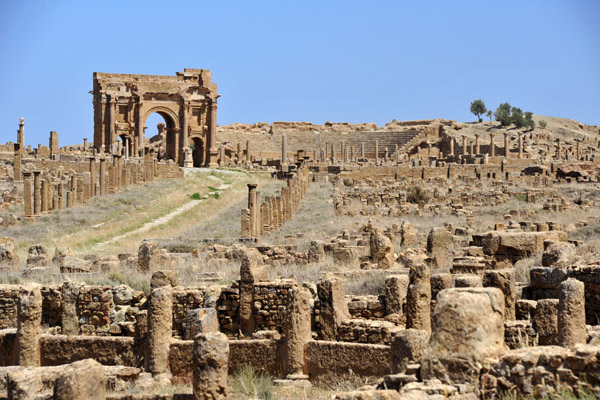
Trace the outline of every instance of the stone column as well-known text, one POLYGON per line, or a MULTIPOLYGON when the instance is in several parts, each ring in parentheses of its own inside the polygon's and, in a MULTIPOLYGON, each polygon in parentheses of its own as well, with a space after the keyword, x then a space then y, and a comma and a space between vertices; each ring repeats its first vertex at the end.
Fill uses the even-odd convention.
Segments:
POLYGON ((462 135, 462 153, 463 155, 467 155, 468 154, 467 147, 467 140, 465 135, 462 135))
POLYGON ((22 155, 22 149, 20 143, 15 143, 14 146, 14 171, 13 178, 14 182, 21 182, 22 180, 22 165, 21 161, 22 155))
POLYGON ((288 155, 287 140, 287 136, 284 132, 282 135, 282 146, 281 161, 281 165, 283 166, 287 166, 288 155))
POLYGON ((476 133, 478 134, 475 134, 475 155, 479 155, 480 153, 480 134, 476 133))
POLYGON ((311 308, 310 308, 311 294, 307 289, 295 287, 292 292, 292 300, 288 305, 286 312, 283 328, 283 332, 285 337, 285 345, 284 372, 290 380, 299 378, 308 379, 307 372, 305 365, 305 346, 308 341, 312 340, 311 321, 311 308))
POLYGON ((557 139, 557 159, 559 162, 562 158, 562 151, 560 139, 557 139))
POLYGON ((58 208, 63 211, 66 207, 67 196, 65 191, 65 187, 63 183, 59 181, 58 188, 59 205, 58 208))
POLYGON ((575 279, 570 278, 560 284, 559 289, 558 322, 558 344, 565 347, 572 347, 577 344, 586 344, 586 338, 585 301, 585 292, 584 283, 575 279))
POLYGON ((504 154, 505 158, 508 158, 509 156, 509 136, 507 132, 504 132, 504 154))
POLYGON ((431 293, 430 272, 428 267, 423 264, 411 266, 409 277, 410 283, 407 291, 406 322, 406 328, 423 330, 430 334, 431 332, 431 293))
POLYGON ((77 192, 78 194, 77 175, 72 175, 71 178, 71 191, 73 199, 72 204, 72 206, 77 206, 78 203, 77 192))
POLYGON ((106 97, 108 98, 109 118, 108 122, 109 126, 109 137, 110 143, 108 143, 109 148, 111 154, 113 154, 114 147, 113 145, 115 141, 115 119, 114 114, 115 102, 111 94, 106 97))
POLYGON ((580 145, 580 141, 577 141, 576 144, 576 148, 577 160, 580 161, 581 157, 580 145))
POLYGON ((401 316, 403 313, 403 305, 406 301, 409 282, 409 277, 406 275, 391 275, 386 277, 385 282, 385 293, 386 315, 396 314, 401 316))
POLYGON ((365 143, 363 142, 361 142, 361 158, 364 159, 365 157, 365 143))
POLYGON ((255 327, 255 320, 253 312, 254 302, 254 284, 257 282, 267 280, 267 272, 266 268, 262 263, 261 254, 255 249, 246 249, 241 258, 240 275, 240 304, 239 308, 240 328, 241 332, 246 336, 250 336, 254 333, 255 327))
POLYGON ((181 123, 182 127, 181 134, 182 132, 182 141, 181 139, 182 146, 182 150, 187 148, 188 146, 189 148, 188 129, 188 110, 189 104, 187 104, 184 100, 182 110, 182 119, 181 123))
POLYGON ((379 144, 377 139, 375 142, 375 163, 378 163, 379 153, 379 144))
POLYGON ((107 192, 105 176, 106 172, 106 159, 101 157, 100 162, 99 178, 100 190, 100 195, 105 195, 107 192))
POLYGON ((519 146, 518 158, 521 159, 523 158, 523 136, 520 132, 518 138, 518 148, 519 146))
POLYGON ((213 168, 217 166, 217 153, 216 142, 217 108, 217 104, 216 99, 211 102, 210 109, 209 139, 209 158, 208 167, 213 168))
POLYGON ((90 179, 90 197, 92 197, 95 195, 94 190, 96 181, 95 180, 96 168, 95 164, 96 164, 95 158, 91 157, 89 161, 90 161, 89 167, 90 179))
POLYGON ((494 287, 499 289, 503 292, 505 301, 505 320, 516 320, 515 311, 516 296, 515 279, 515 271, 511 267, 510 269, 490 270, 485 271, 482 282, 484 287, 494 287))
POLYGON ((246 142, 246 161, 249 162, 251 161, 250 152, 250 142, 248 139, 246 142))
POLYGON ((33 195, 34 201, 34 215, 40 215, 41 211, 41 199, 42 195, 41 188, 41 182, 40 177, 41 171, 35 171, 33 172, 34 176, 34 197, 33 195))
POLYGON ((17 141, 20 147, 21 155, 25 150, 24 129, 24 118, 20 118, 17 141))
POLYGON ((77 315, 77 301, 80 292, 81 286, 70 281, 65 281, 62 285, 62 293, 63 297, 62 306, 61 328, 62 327, 61 333, 64 335, 79 335, 79 319, 77 315))
POLYGON ((494 138, 494 134, 492 133, 490 133, 490 148, 489 153, 490 157, 494 157, 495 155, 495 149, 494 138))
POLYGON ((474 142, 471 140, 469 140, 469 147, 470 149, 469 154, 472 156, 474 156, 474 142))
POLYGON ((27 286, 20 289, 17 310, 16 360, 18 366, 31 367, 40 366, 40 348, 39 343, 42 333, 41 319, 42 315, 42 298, 39 286, 27 286))
POLYGON ((333 142, 331 145, 331 159, 332 163, 335 163, 336 160, 335 155, 335 147, 333 142))
POLYGON ((172 308, 172 287, 169 285, 153 289, 149 299, 148 312, 148 336, 146 360, 146 371, 151 372, 153 376, 166 373, 168 369, 168 358, 172 333, 172 323, 173 319, 172 308))
POLYGON ((33 194, 33 172, 23 172, 24 182, 24 211, 26 219, 32 219, 34 215, 33 194))
POLYGON ((338 334, 338 328, 343 321, 351 318, 347 305, 344 288, 341 280, 336 277, 320 280, 317 285, 317 291, 320 302, 321 331, 319 333, 319 339, 322 340, 336 341, 338 334))
POLYGON ((450 154, 448 155, 453 156, 455 155, 454 150, 454 144, 455 140, 452 136, 450 139, 450 154))
POLYGON ((139 153, 135 156, 140 156, 139 151, 143 153, 145 140, 144 135, 143 106, 143 102, 141 101, 138 103, 137 110, 136 130, 138 145, 139 153))
POLYGON ((194 339, 193 362, 193 398, 196 400, 213 400, 226 399, 228 396, 228 372, 229 350, 229 343, 226 335, 222 333, 200 333, 194 339))
POLYGON ((256 222, 257 216, 256 192, 257 184, 247 184, 249 192, 248 193, 248 208, 250 213, 249 218, 250 216, 250 237, 256 237, 257 235, 256 222))
POLYGON ((44 178, 41 183, 41 212, 45 214, 48 213, 48 181, 44 178))

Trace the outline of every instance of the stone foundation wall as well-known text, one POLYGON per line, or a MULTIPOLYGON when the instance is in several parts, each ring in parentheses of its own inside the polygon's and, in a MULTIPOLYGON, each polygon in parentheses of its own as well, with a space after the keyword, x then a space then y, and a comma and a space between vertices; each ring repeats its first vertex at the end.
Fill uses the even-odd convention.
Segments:
POLYGON ((272 282, 259 282, 254 285, 254 302, 253 311, 256 323, 256 330, 276 330, 282 333, 282 322, 288 306, 292 298, 290 290, 297 285, 295 282, 285 281, 276 281, 272 282))

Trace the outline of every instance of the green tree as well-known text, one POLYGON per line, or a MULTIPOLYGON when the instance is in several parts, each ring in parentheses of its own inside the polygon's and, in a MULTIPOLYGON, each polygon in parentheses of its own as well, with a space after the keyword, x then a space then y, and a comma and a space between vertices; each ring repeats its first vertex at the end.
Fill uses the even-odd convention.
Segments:
POLYGON ((518 128, 523 128, 521 127, 525 126, 525 121, 522 110, 521 109, 516 107, 512 107, 511 111, 512 111, 511 119, 513 124, 518 128))
POLYGON ((491 122, 493 115, 493 114, 492 110, 488 110, 486 114, 486 115, 490 120, 491 122))
POLYGON ((471 113, 472 113, 478 117, 478 122, 482 122, 482 120, 481 115, 485 114, 487 110, 486 106, 482 100, 478 99, 471 102, 470 109, 471 113))
POLYGON ((525 122, 525 126, 526 126, 532 130, 535 129, 535 122, 532 117, 533 115, 533 113, 529 111, 527 112, 525 112, 524 117, 525 122))
POLYGON ((511 124, 512 123, 511 112, 511 107, 509 103, 507 102, 508 103, 503 103, 499 105, 494 114, 495 119, 500 122, 502 126, 507 126, 511 124))
POLYGON ((547 122, 543 120, 540 120, 538 124, 539 124, 540 128, 545 129, 547 126, 547 122))

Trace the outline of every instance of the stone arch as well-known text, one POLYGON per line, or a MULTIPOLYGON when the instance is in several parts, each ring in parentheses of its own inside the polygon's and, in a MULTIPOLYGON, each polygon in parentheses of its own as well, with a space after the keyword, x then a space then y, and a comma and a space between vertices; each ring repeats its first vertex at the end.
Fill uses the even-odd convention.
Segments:
POLYGON ((170 159, 176 162, 178 161, 180 142, 180 122, 177 113, 170 108, 160 105, 150 107, 144 114, 143 121, 144 126, 149 116, 155 113, 159 114, 164 119, 166 126, 166 136, 165 151, 166 159, 170 159))

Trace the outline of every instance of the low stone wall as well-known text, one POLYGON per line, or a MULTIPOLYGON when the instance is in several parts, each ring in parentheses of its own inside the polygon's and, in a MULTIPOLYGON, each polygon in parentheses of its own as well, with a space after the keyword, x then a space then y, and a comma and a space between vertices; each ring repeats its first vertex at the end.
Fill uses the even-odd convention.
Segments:
POLYGON ((295 281, 275 281, 271 282, 259 282, 254 285, 254 302, 253 311, 256 322, 256 330, 276 330, 282 333, 282 322, 288 306, 292 298, 290 293, 292 288, 296 285, 295 281))
POLYGON ((0 285, 0 329, 16 328, 17 324, 17 310, 18 294, 21 286, 11 285, 0 285))
MULTIPOLYGON (((264 371, 272 376, 281 376, 282 365, 283 361, 281 346, 280 342, 275 340, 229 340, 229 373, 233 373, 236 370, 246 365, 252 366, 256 370, 264 371)), ((193 345, 193 341, 189 340, 174 340, 171 345, 169 355, 169 364, 171 373, 175 376, 184 379, 191 379, 192 369, 193 345)))
POLYGON ((380 376, 387 375, 392 373, 392 364, 391 351, 389 346, 368 344, 346 343, 327 341, 309 341, 306 346, 305 350, 306 360, 308 364, 308 373, 311 379, 327 374, 348 374, 350 370, 354 374, 362 376, 380 376))
POLYGON ((376 296, 372 295, 370 296, 347 296, 348 303, 348 309, 352 317, 365 319, 380 320, 384 318, 385 314, 385 296, 376 296))
POLYGON ((547 387, 554 388, 559 384, 569 385, 574 388, 579 383, 586 383, 597 387, 600 383, 600 377, 597 373, 600 369, 600 347, 585 345, 577 345, 574 350, 556 346, 545 346, 515 350, 511 350, 503 355, 499 361, 483 369, 481 376, 481 382, 482 398, 487 399, 501 399, 506 392, 513 390, 516 394, 526 396, 536 394, 548 393, 547 387))
POLYGON ((338 340, 345 342, 380 344, 390 344, 394 333, 404 329, 404 328, 387 321, 376 321, 360 319, 350 319, 342 322, 338 329, 338 340))
POLYGON ((121 365, 138 367, 142 362, 144 354, 144 340, 130 337, 105 337, 83 336, 43 335, 40 341, 41 355, 41 366, 50 366, 66 364, 76 361, 91 358, 99 362, 104 365, 121 365))

